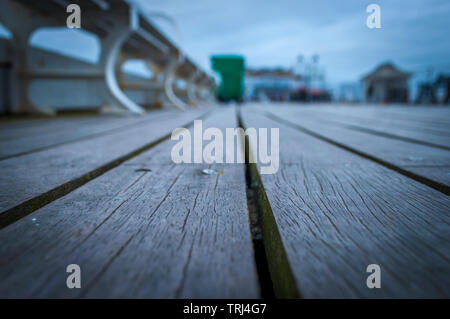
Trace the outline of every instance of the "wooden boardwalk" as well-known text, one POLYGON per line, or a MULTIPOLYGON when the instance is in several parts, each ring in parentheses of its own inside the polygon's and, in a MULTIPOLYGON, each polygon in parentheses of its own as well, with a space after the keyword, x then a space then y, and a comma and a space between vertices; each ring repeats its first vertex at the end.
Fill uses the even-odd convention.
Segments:
POLYGON ((294 298, 383 298, 450 297, 450 108, 384 107, 322 105, 247 104, 240 107, 209 107, 182 112, 156 111, 140 117, 94 116, 12 121, 0 121, 0 297, 65 298, 255 298, 272 296, 294 298), (279 128, 280 166, 276 174, 257 174, 261 164, 175 164, 171 159, 172 142, 169 136, 176 127, 191 129, 195 119, 203 119, 203 128, 279 128), (81 265, 82 289, 68 289, 66 267, 70 264, 81 265), (368 264, 378 264, 381 268, 381 289, 369 289, 366 284, 368 264), (212 169, 214 174, 202 174, 203 169, 212 169))

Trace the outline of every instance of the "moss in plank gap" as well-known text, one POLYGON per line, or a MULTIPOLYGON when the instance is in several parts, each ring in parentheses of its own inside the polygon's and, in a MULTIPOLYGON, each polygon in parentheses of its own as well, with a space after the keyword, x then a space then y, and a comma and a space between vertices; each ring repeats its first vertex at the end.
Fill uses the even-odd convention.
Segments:
POLYGON ((301 298, 301 295, 297 288, 296 281, 292 272, 281 238, 275 219, 257 170, 256 164, 252 163, 249 163, 250 175, 252 181, 257 183, 256 191, 257 195, 257 200, 261 214, 260 219, 261 217, 262 234, 267 258, 269 264, 269 268, 272 279, 274 291, 277 298, 301 298))
MULTIPOLYGON (((301 298, 301 294, 297 288, 297 284, 289 263, 275 219, 261 180, 255 163, 249 163, 249 153, 250 147, 248 137, 245 135, 245 163, 249 176, 249 187, 256 191, 256 203, 259 216, 262 233, 263 243, 269 268, 274 293, 276 298, 292 299, 301 298)), ((238 125, 245 130, 239 108, 237 112, 238 125)))

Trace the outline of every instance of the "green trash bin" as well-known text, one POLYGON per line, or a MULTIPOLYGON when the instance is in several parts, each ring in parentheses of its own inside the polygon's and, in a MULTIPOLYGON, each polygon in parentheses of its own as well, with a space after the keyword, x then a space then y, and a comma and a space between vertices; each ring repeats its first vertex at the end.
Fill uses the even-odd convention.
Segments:
POLYGON ((217 92, 217 98, 222 101, 229 101, 233 100, 237 101, 241 100, 244 90, 244 82, 245 62, 243 56, 233 55, 216 55, 211 57, 212 68, 220 74, 221 78, 221 82, 217 92))

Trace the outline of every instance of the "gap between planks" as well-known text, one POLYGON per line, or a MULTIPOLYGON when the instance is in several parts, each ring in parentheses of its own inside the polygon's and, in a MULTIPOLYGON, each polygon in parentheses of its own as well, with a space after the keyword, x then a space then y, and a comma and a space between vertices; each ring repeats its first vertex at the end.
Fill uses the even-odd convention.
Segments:
POLYGON ((399 140, 410 143, 422 145, 441 149, 450 151, 450 147, 417 139, 403 136, 395 134, 383 132, 376 130, 359 126, 359 125, 343 123, 329 120, 326 121, 334 124, 348 129, 365 133, 399 140))
MULTIPOLYGON (((88 134, 84 136, 81 136, 70 139, 70 138, 64 141, 52 143, 51 144, 38 147, 30 149, 25 151, 21 151, 6 155, 0 157, 0 161, 6 160, 12 158, 30 154, 69 144, 86 140, 111 134, 117 132, 122 131, 146 124, 150 121, 154 121, 155 117, 153 117, 130 123, 128 123, 120 126, 107 129, 94 133, 88 134)), ((160 119, 171 114, 164 113, 157 115, 156 119, 160 119)))
POLYGON ((444 184, 404 169, 398 166, 377 157, 361 151, 320 134, 305 127, 301 125, 293 123, 274 114, 270 112, 263 112, 262 114, 266 117, 274 120, 289 127, 293 128, 311 136, 318 139, 333 145, 357 155, 366 159, 368 159, 387 168, 397 172, 405 176, 430 187, 441 192, 446 195, 450 195, 450 187, 444 184))
MULTIPOLYGON (((126 161, 152 148, 170 138, 171 132, 126 154, 117 158, 86 173, 37 196, 23 202, 5 211, 1 212, 0 217, 0 230, 7 226, 30 214, 36 210, 48 204, 57 199, 66 195, 90 181, 102 175, 108 171, 116 167, 126 161)), ((211 114, 211 110, 201 116, 190 121, 182 126, 187 128, 193 125, 194 121, 207 118, 211 114)))
MULTIPOLYGON (((414 297, 426 295, 441 296, 449 295, 445 282, 448 278, 448 250, 445 245, 448 232, 448 223, 444 214, 448 208, 447 197, 413 180, 392 172, 393 182, 385 185, 385 178, 389 170, 375 162, 356 156, 346 150, 287 126, 282 125, 283 136, 279 150, 284 154, 279 173, 272 175, 261 175, 270 210, 274 217, 299 289, 305 298, 318 297, 414 297), (365 267, 375 261, 383 265, 385 277, 392 281, 378 292, 366 289, 365 267), (414 195, 409 202, 403 196, 414 195), (304 148, 295 148, 299 143, 304 143, 304 148), (432 275, 442 271, 441 278, 432 275)), ((243 110, 243 119, 248 127, 277 127, 276 122, 262 114, 251 113, 243 110)), ((268 239, 275 238, 269 234, 268 239)))
MULTIPOLYGON (((163 297, 167 298, 186 297, 237 297, 258 298, 257 279, 254 267, 245 191, 244 165, 222 165, 213 167, 224 174, 204 176, 197 165, 176 166, 170 159, 171 141, 166 141, 127 162, 62 198, 33 213, 41 223, 39 229, 31 226, 25 218, 3 230, 2 237, 8 240, 1 253, 6 258, 1 268, 6 281, 2 291, 5 296, 58 297, 113 297, 128 296, 131 290, 135 297, 163 297), (65 282, 64 273, 53 269, 63 269, 69 263, 77 263, 83 268, 86 293, 79 295, 76 290, 69 290, 60 286, 60 282, 65 282), (143 177, 136 173, 143 167, 147 168, 153 172, 143 177), (35 260, 39 261, 33 268, 27 266, 35 260), (21 235, 29 229, 26 236, 21 235), (129 175, 130 170, 137 172, 129 175)), ((217 114, 213 122, 224 125, 223 114, 217 114)), ((234 110, 229 117, 236 121, 234 110)), ((236 127, 234 123, 227 127, 236 127)))
MULTIPOLYGON (((250 163, 249 158, 249 154, 251 147, 248 136, 245 136, 244 145, 247 188, 247 199, 251 202, 248 206, 251 224, 255 253, 255 260, 260 278, 261 291, 262 297, 271 298, 271 297, 297 299, 302 297, 300 292, 297 288, 297 284, 289 262, 287 256, 273 213, 255 163, 250 163), (260 277, 265 275, 266 279, 260 277), (261 235, 261 239, 257 238, 261 235)), ((237 109, 237 121, 240 128, 246 129, 241 114, 240 109, 237 109)))

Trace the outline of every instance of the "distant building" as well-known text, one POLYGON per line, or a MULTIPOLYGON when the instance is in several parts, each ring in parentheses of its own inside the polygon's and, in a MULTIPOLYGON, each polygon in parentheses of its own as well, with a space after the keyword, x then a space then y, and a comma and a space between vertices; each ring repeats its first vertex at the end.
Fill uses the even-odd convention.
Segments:
POLYGON ((291 70, 275 69, 247 69, 245 75, 246 99, 257 101, 289 101, 291 97, 291 93, 300 85, 301 81, 300 77, 294 74, 291 70))
POLYGON ((291 101, 308 102, 326 102, 331 100, 331 92, 326 83, 326 71, 325 66, 319 63, 320 58, 318 54, 314 54, 309 59, 300 54, 297 58, 297 63, 295 67, 295 73, 301 77, 302 81, 291 95, 291 101))
POLYGON ((411 73, 398 70, 392 63, 386 63, 379 66, 371 73, 362 78, 364 85, 364 93, 366 102, 373 103, 408 103, 408 81, 411 75, 411 73))
POLYGON ((245 96, 245 100, 260 101, 301 101, 305 102, 322 101, 329 101, 331 98, 330 94, 327 90, 320 87, 308 86, 302 75, 294 73, 292 70, 276 69, 248 69, 245 74, 245 85, 246 89, 245 96))

